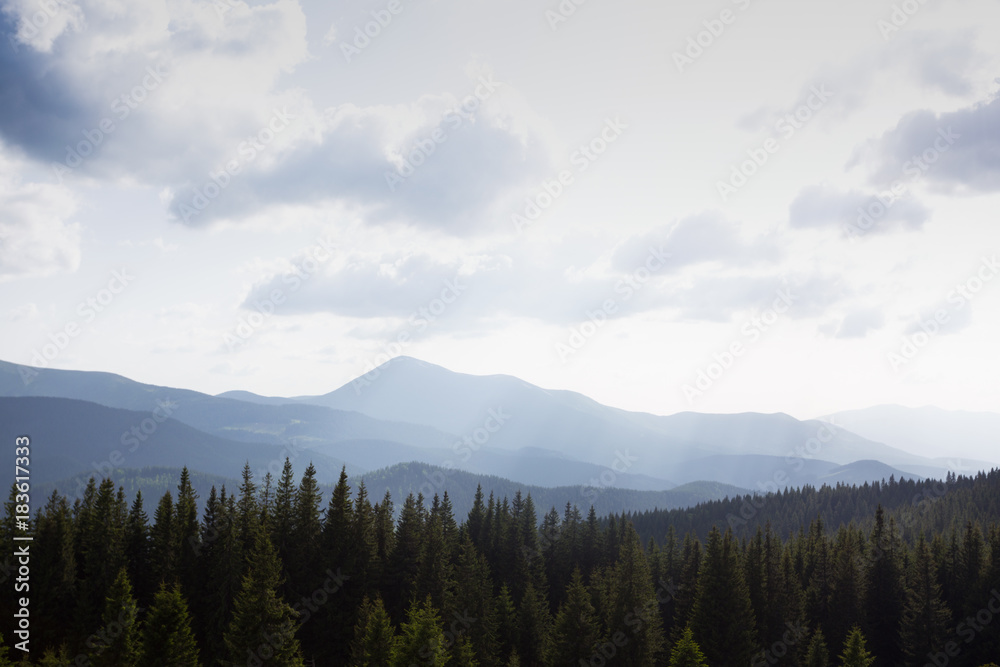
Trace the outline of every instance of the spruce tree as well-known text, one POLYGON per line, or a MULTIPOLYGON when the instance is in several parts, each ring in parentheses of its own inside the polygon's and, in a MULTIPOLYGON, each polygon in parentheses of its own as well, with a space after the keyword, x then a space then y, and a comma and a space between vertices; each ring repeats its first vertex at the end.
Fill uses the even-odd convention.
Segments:
POLYGON ((670 656, 669 667, 708 667, 706 657, 697 643, 694 639, 692 631, 689 626, 683 630, 679 639, 672 649, 670 656))
POLYGON ((544 663, 544 659, 550 654, 550 646, 552 630, 552 619, 547 602, 542 594, 536 589, 532 583, 528 582, 518 610, 518 653, 524 663, 531 665, 539 665, 544 663))
POLYGON ((871 554, 864 585, 865 599, 864 606, 866 621, 866 632, 871 642, 873 652, 887 665, 897 665, 902 659, 900 635, 901 617, 905 594, 902 583, 901 556, 901 546, 893 518, 886 521, 884 509, 879 505, 876 511, 875 523, 870 540, 871 554))
POLYGON ((566 598, 559 610, 555 620, 550 664, 569 665, 577 666, 581 661, 586 663, 594 654, 598 644, 599 620, 590 599, 590 595, 585 586, 579 568, 574 568, 566 593, 566 598))
POLYGON ((940 586, 937 581, 933 559, 922 532, 916 546, 906 596, 906 602, 904 607, 901 633, 906 660, 906 664, 920 667, 926 662, 927 656, 936 653, 944 643, 951 616, 950 612, 941 600, 940 586))
POLYGON ((618 659, 631 665, 642 666, 652 666, 664 649, 664 639, 656 594, 647 561, 636 532, 631 523, 622 519, 619 535, 618 557, 609 574, 604 605, 605 626, 612 642, 621 633, 628 641, 619 648, 618 659))
POLYGON ((392 667, 409 667, 413 665, 426 665, 430 667, 443 667, 447 664, 449 656, 439 615, 428 597, 422 604, 414 600, 407 611, 407 620, 401 627, 401 631, 394 644, 391 663, 392 667))
POLYGON ((860 628, 855 626, 848 634, 845 644, 844 650, 840 657, 841 661, 841 667, 868 667, 875 662, 875 657, 867 649, 867 645, 866 640, 860 628))
POLYGON ((190 591, 199 590, 201 581, 197 561, 197 557, 201 547, 200 540, 201 539, 197 505, 198 495, 193 488, 188 470, 184 466, 180 476, 177 499, 174 508, 174 517, 172 538, 174 542, 173 552, 176 559, 176 573, 183 590, 190 591))
POLYGON ((122 566, 108 594, 103 614, 103 626, 98 635, 98 643, 100 647, 94 659, 94 666, 99 667, 115 667, 135 664, 139 658, 140 642, 140 634, 138 630, 138 607, 132 591, 126 568, 122 566))
POLYGON ((817 629, 813 634, 809 643, 804 660, 803 667, 828 667, 829 663, 829 653, 825 638, 821 629, 817 629))
POLYGON ((297 613, 276 594, 281 581, 280 566, 273 546, 263 528, 259 525, 255 531, 254 546, 247 559, 247 570, 244 576, 241 589, 234 602, 233 615, 224 637, 230 663, 234 665, 253 663, 278 667, 302 667, 303 663, 298 640, 295 635, 298 628, 297 613))
POLYGON ((698 580, 692 615, 691 627, 695 639, 702 648, 710 665, 714 667, 744 667, 750 663, 756 649, 755 636, 755 619, 739 560, 738 547, 729 529, 724 538, 716 527, 710 532, 698 580))
POLYGON ((143 631, 141 656, 138 663, 139 667, 160 667, 167 664, 173 667, 195 667, 199 664, 197 648, 187 604, 182 595, 178 585, 161 584, 146 618, 143 631))
POLYGON ((365 597, 358 611, 358 621, 354 628, 354 638, 351 644, 349 667, 379 667, 390 664, 395 640, 395 631, 380 597, 372 601, 365 597))

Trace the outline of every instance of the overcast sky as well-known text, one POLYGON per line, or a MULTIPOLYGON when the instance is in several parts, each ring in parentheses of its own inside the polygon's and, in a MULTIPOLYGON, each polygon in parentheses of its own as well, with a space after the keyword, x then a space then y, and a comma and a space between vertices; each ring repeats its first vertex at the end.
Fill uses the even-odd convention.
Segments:
POLYGON ((236 0, 2 0, 0 60, 0 358, 17 363, 120 373, 137 380, 216 393, 237 388, 273 396, 326 393, 400 352, 470 374, 507 373, 548 388, 574 389, 610 405, 662 414, 685 410, 786 412, 801 418, 883 403, 994 411, 1000 403, 1000 265, 1000 6, 994 1, 730 2, 401 0, 240 2, 236 0))

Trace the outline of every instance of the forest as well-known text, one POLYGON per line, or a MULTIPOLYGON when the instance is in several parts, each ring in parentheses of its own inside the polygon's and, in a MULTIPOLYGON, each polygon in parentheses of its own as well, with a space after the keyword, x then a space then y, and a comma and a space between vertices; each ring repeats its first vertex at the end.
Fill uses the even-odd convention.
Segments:
MULTIPOLYGON (((30 653, 16 649, 15 595, 3 595, 0 665, 238 665, 629 666, 978 667, 998 662, 1000 644, 1000 471, 935 480, 797 489, 706 503, 688 509, 599 516, 571 505, 539 514, 530 495, 497 498, 478 489, 469 515, 456 518, 448 495, 370 499, 363 483, 352 489, 344 472, 328 500, 324 499, 311 464, 297 481, 287 459, 280 477, 256 480, 247 464, 238 490, 213 489, 200 499, 185 468, 176 487, 147 508, 141 492, 131 498, 110 480, 91 479, 79 501, 52 492, 23 531, 14 523, 16 489, 12 489, 0 530, 9 546, 16 535, 31 534, 31 565, 30 600, 30 653)), ((0 579, 12 589, 16 570, 8 554, 0 579)))

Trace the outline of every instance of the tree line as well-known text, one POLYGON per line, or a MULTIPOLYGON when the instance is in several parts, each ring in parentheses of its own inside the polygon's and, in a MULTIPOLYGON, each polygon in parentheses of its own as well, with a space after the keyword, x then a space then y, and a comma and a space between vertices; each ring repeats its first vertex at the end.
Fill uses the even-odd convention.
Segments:
MULTIPOLYGON (((92 480, 74 503, 54 491, 32 519, 31 653, 23 665, 416 665, 459 666, 555 665, 893 667, 980 667, 1000 657, 1000 471, 943 480, 799 490, 706 503, 690 509, 599 517, 569 504, 539 517, 531 495, 497 498, 478 489, 467 517, 456 519, 447 492, 430 499, 409 494, 397 510, 389 493, 373 502, 362 482, 352 490, 345 472, 325 502, 310 464, 297 482, 288 460, 279 478, 256 480, 247 464, 238 490, 212 489, 201 510, 187 470, 182 470, 176 491, 163 494, 149 517, 141 492, 130 500, 111 480, 92 480)), ((1 666, 22 657, 11 650, 13 599, 3 596, 1 666)), ((15 532, 13 490, 0 528, 8 545, 15 532)))

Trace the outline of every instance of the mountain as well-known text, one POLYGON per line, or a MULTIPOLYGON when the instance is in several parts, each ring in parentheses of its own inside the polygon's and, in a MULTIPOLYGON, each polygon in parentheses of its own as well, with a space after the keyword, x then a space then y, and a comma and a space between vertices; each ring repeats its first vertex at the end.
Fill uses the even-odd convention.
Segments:
POLYGON ((922 476, 895 468, 878 461, 858 461, 843 465, 816 459, 790 458, 759 455, 717 455, 685 462, 675 469, 676 478, 685 481, 709 479, 762 493, 809 485, 819 488, 824 484, 833 486, 839 483, 851 485, 862 485, 867 482, 895 479, 910 479, 921 480, 922 476))
POLYGON ((948 466, 949 460, 958 473, 981 468, 985 465, 1000 463, 1000 412, 982 412, 951 411, 933 407, 912 408, 896 405, 882 405, 864 409, 840 412, 819 418, 833 422, 864 437, 922 456, 933 457, 947 451, 949 455, 937 461, 948 466))
MULTIPOLYGON (((0 396, 75 399, 148 416, 156 410, 167 410, 171 422, 190 426, 189 441, 206 443, 201 449, 227 453, 240 462, 256 454, 251 446, 278 447, 325 463, 318 469, 320 482, 333 483, 343 464, 354 474, 412 461, 479 474, 499 475, 522 484, 544 487, 583 485, 661 492, 690 482, 706 480, 754 489, 831 482, 860 483, 902 476, 945 477, 949 462, 919 456, 822 421, 801 421, 785 414, 705 414, 689 412, 660 416, 608 407, 575 392, 543 389, 507 375, 472 376, 407 357, 399 357, 323 396, 267 397, 238 390, 215 396, 194 391, 143 384, 115 374, 26 368, 0 361, 0 396)), ((163 447, 159 458, 124 465, 194 466, 184 445, 163 447)), ((100 418, 83 419, 79 437, 101 440, 100 418)), ((216 455, 203 473, 215 475, 222 460, 216 455)), ((63 420, 54 407, 50 420, 63 420)), ((56 448, 71 446, 64 440, 56 448)))
POLYGON ((0 398, 0 424, 16 425, 17 435, 28 435, 31 440, 30 469, 33 483, 40 483, 75 477, 79 487, 92 475, 99 477, 115 468, 140 468, 149 466, 182 467, 212 475, 237 476, 246 461, 260 480, 266 472, 279 473, 286 455, 295 460, 299 467, 304 467, 303 459, 312 460, 322 478, 334 480, 345 463, 317 452, 307 452, 277 445, 232 441, 199 431, 168 416, 163 412, 121 410, 74 399, 39 397, 0 398))
POLYGON ((714 455, 758 455, 817 458, 841 465, 864 459, 876 459, 890 465, 936 465, 930 460, 859 436, 844 429, 818 420, 800 421, 784 414, 707 414, 688 412, 665 416, 631 412, 602 405, 575 392, 546 390, 506 375, 476 376, 458 373, 408 357, 397 357, 369 373, 323 396, 297 397, 299 402, 362 413, 380 419, 412 423, 469 437, 478 434, 485 437, 483 448, 512 450, 533 446, 557 451, 563 455, 606 466, 625 456, 649 474, 676 481, 684 477, 676 471, 683 462, 714 455), (486 426, 496 427, 491 433, 483 433, 486 426))

